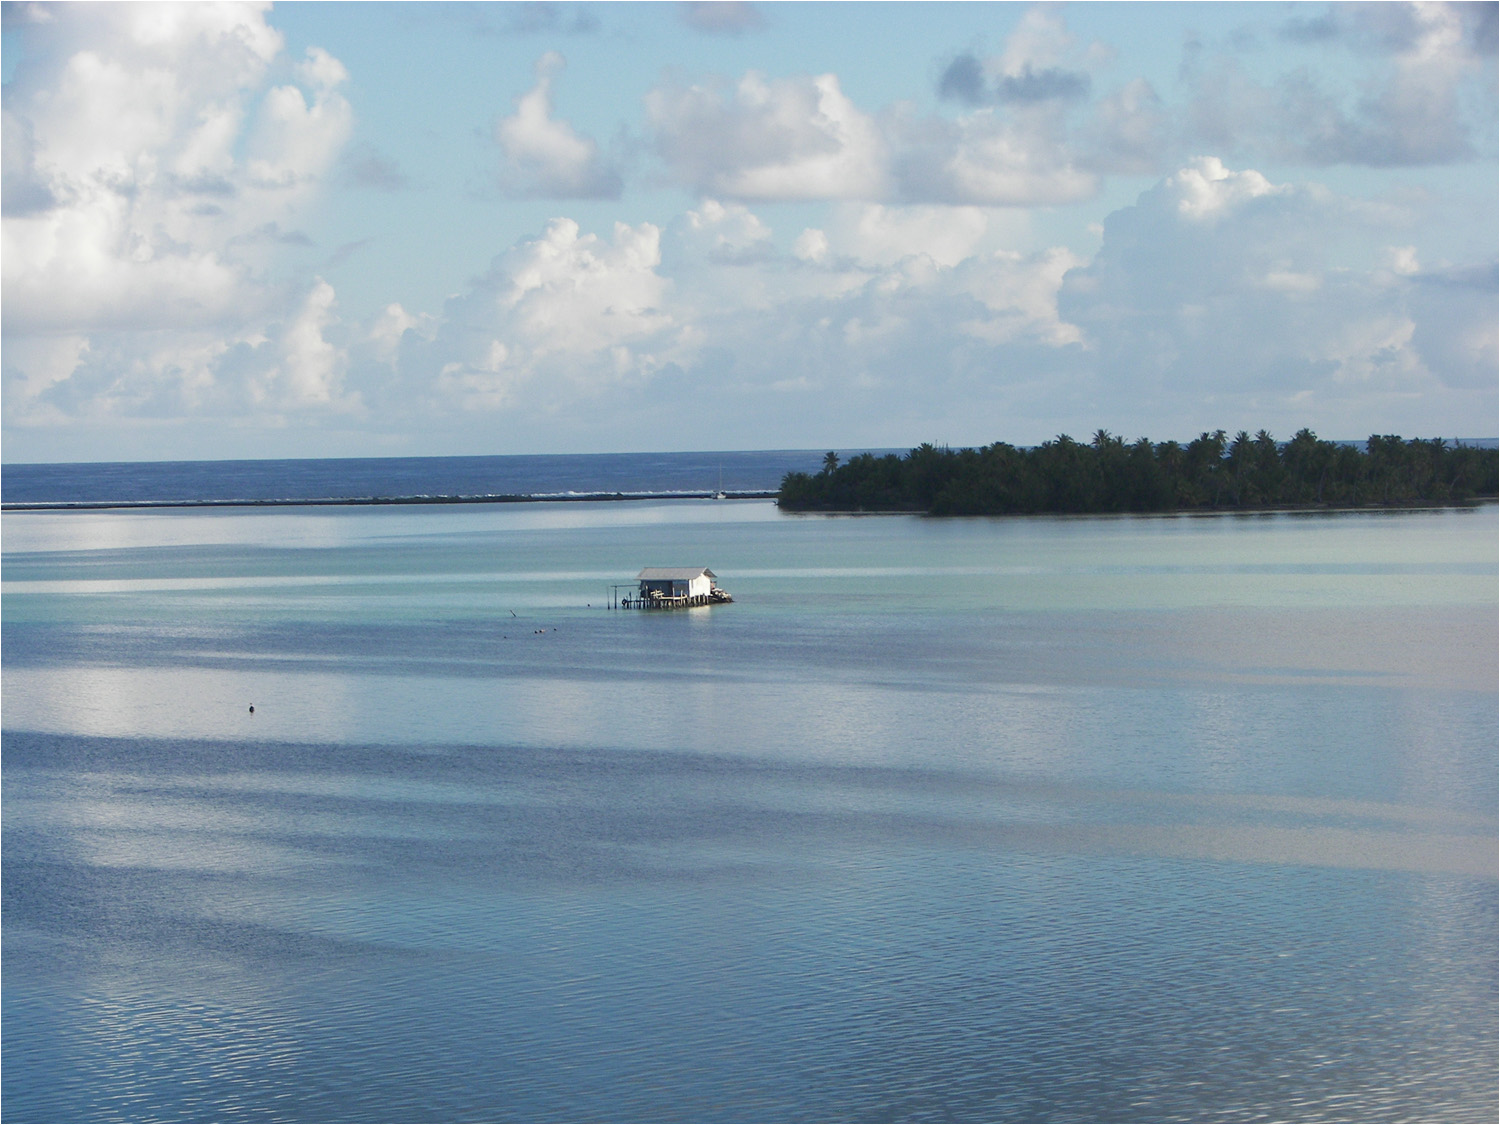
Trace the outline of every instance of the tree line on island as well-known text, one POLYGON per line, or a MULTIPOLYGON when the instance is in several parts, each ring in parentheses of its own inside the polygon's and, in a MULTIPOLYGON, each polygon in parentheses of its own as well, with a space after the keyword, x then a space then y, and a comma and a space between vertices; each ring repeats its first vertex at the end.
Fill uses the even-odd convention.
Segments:
POLYGON ((925 443, 903 455, 862 453, 843 463, 830 451, 819 473, 792 472, 783 477, 777 503, 783 509, 797 511, 916 511, 939 515, 1144 512, 1263 508, 1395 506, 1460 503, 1496 497, 1500 451, 1452 442, 1372 434, 1364 447, 1324 440, 1305 428, 1284 444, 1262 429, 1253 437, 1243 430, 1230 439, 1222 429, 1184 444, 1141 439, 1131 444, 1101 429, 1085 444, 1065 434, 1032 449, 997 442, 987 447, 954 450, 925 443))

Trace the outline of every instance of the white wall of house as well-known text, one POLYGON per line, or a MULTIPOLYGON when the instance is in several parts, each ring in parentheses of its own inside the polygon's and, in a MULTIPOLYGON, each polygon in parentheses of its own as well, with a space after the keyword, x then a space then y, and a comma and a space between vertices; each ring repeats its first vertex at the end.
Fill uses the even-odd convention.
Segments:
POLYGON ((675 597, 707 597, 712 591, 714 579, 708 570, 647 568, 640 575, 642 597, 646 595, 648 588, 654 588, 675 597))

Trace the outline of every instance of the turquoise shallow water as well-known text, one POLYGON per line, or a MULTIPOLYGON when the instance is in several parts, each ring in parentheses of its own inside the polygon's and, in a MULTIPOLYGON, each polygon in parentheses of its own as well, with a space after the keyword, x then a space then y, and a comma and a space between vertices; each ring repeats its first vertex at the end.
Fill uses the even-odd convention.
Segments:
POLYGON ((1496 1109, 1496 510, 1323 516, 967 520, 783 517, 767 502, 670 502, 453 510, 389 509, 9 514, 4 518, 4 1112, 7 1119, 438 1120, 1289 1120, 1492 1119, 1496 1109), (737 602, 710 610, 651 614, 603 608, 642 565, 710 565, 737 602))

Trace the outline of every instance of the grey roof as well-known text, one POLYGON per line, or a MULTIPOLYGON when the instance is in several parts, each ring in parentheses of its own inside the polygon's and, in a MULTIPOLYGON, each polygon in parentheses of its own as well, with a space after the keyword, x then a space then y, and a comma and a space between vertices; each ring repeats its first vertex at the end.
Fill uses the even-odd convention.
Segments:
POLYGON ((649 567, 641 570, 638 576, 638 580, 652 581, 667 580, 691 580, 702 576, 706 576, 712 579, 718 577, 710 570, 703 567, 679 567, 673 568, 649 567))

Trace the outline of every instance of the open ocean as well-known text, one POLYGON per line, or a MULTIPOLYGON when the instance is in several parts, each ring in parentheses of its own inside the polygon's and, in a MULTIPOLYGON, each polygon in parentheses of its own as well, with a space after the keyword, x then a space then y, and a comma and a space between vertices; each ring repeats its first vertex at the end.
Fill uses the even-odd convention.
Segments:
POLYGON ((819 470, 824 451, 740 452, 491 456, 47 464, 5 465, 0 480, 4 503, 117 504, 248 501, 271 502, 382 498, 521 496, 564 498, 593 493, 650 494, 775 491, 786 472, 819 470))
MULTIPOLYGON (((1497 583, 1500 567, 1498 508, 1321 514, 963 519, 781 515, 771 501, 678 499, 424 507, 212 508, 7 512, 0 523, 3 767, 3 1117, 6 1121, 433 1121, 1493 1121, 1497 1115, 1497 583), (708 565, 735 604, 678 613, 608 609, 611 590, 645 566, 708 565)), ((775 487, 784 471, 817 468, 822 453, 4 468, 6 502, 709 491, 775 487)))

